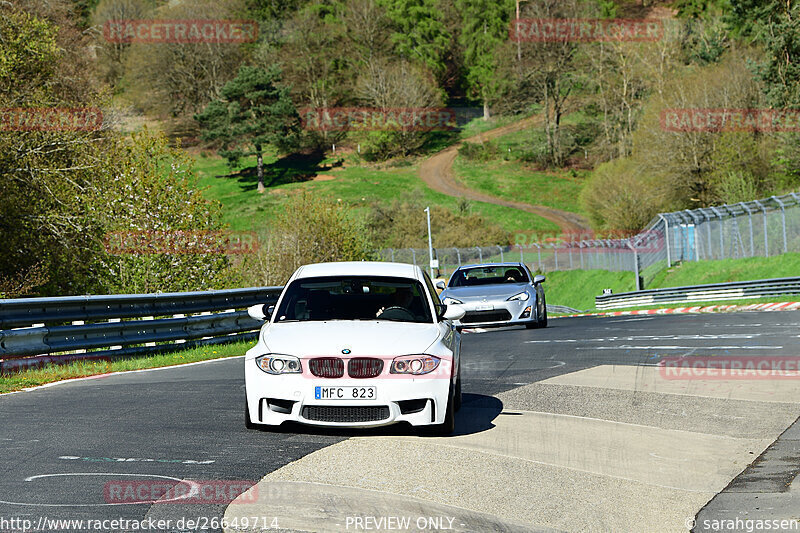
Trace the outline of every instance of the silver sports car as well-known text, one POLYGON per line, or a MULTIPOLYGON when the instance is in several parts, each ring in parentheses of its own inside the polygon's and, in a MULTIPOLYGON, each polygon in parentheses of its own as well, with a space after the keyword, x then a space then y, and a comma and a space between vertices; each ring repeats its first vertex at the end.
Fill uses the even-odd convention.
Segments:
POLYGON ((440 297, 445 305, 457 304, 467 311, 464 317, 454 322, 459 329, 463 327, 524 325, 528 328, 547 327, 547 316, 544 290, 541 284, 546 280, 544 275, 533 276, 527 266, 522 263, 493 263, 462 266, 455 271, 446 285, 440 280, 436 286, 442 290, 440 297))

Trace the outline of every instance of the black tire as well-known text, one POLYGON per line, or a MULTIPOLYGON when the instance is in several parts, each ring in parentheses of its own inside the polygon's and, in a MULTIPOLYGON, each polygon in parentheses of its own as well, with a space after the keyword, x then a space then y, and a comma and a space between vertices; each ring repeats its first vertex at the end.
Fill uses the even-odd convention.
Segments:
POLYGON ((546 328, 548 323, 547 314, 546 301, 545 296, 543 291, 541 297, 542 304, 541 308, 542 312, 539 317, 538 323, 538 327, 542 328, 546 328))
POLYGON ((441 424, 430 426, 432 434, 436 436, 450 436, 455 430, 455 393, 453 385, 451 384, 450 389, 450 393, 446 410, 444 422, 441 424))
POLYGON ((252 422, 250 417, 249 410, 248 405, 247 407, 247 402, 245 402, 245 427, 248 429, 258 429, 261 427, 260 426, 252 422))
POLYGON ((460 411, 462 404, 462 389, 460 373, 457 379, 453 401, 454 412, 460 411))

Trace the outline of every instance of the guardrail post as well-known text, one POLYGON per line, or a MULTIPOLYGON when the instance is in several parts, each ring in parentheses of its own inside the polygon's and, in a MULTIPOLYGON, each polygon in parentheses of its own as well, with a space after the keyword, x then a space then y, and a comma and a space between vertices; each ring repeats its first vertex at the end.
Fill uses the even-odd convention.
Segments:
POLYGON ((629 239, 626 242, 629 248, 633 251, 634 256, 634 269, 636 284, 636 291, 642 291, 641 280, 639 274, 639 270, 638 253, 633 245, 629 239))
POLYGON ((785 204, 778 198, 776 196, 772 196, 772 199, 777 202, 780 207, 782 216, 783 235, 784 249, 784 253, 788 252, 787 230, 786 223, 785 208, 785 204))
POLYGON ((719 220, 720 242, 720 258, 725 260, 724 243, 724 222, 722 214, 714 207, 709 208, 718 216, 719 220))
POLYGON ((569 257, 570 269, 573 269, 573 261, 572 246, 572 242, 568 242, 569 257))
POLYGON ((670 237, 669 232, 669 227, 667 219, 665 218, 663 214, 659 214, 658 216, 664 224, 664 232, 666 244, 667 266, 669 269, 671 266, 671 258, 669 238, 670 237))
POLYGON ((765 250, 764 257, 769 257, 768 233, 767 218, 767 211, 764 205, 757 200, 753 202, 762 210, 763 216, 763 220, 764 240, 765 250))
POLYGON ((752 212, 745 202, 740 202, 740 204, 745 211, 747 212, 749 221, 749 229, 750 241, 751 257, 755 257, 754 246, 754 234, 753 227, 752 212))
MULTIPOLYGON (((693 244, 694 248, 693 253, 695 261, 700 261, 699 254, 699 247, 701 235, 701 229, 698 221, 691 210, 686 210, 686 211, 691 219, 692 225, 694 226, 693 235, 693 244)), ((710 234, 709 230, 709 242, 708 259, 711 259, 710 234)), ((687 236, 688 234, 688 225, 687 227, 687 236)), ((704 216, 705 219, 705 213, 704 216)), ((710 231, 710 225, 709 228, 710 231)))

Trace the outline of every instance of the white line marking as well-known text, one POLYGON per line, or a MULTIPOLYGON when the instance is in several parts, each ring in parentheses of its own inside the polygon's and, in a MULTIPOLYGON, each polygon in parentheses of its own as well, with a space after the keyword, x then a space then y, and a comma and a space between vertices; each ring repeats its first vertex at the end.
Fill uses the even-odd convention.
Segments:
POLYGON ((44 474, 32 476, 24 479, 25 483, 43 478, 73 476, 108 476, 131 477, 157 478, 170 480, 191 485, 190 493, 170 500, 161 500, 115 503, 87 504, 62 504, 40 503, 17 502, 0 500, 0 504, 29 506, 36 507, 93 507, 110 506, 152 504, 164 501, 171 501, 199 494, 199 486, 194 482, 173 477, 153 474, 111 473, 61 473, 57 474, 44 474))

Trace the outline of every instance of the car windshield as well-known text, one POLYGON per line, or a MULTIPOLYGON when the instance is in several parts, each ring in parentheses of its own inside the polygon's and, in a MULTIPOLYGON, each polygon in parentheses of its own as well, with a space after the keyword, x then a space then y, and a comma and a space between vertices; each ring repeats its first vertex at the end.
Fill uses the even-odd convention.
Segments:
POLYGON ((529 279, 523 268, 516 266, 487 266, 467 268, 460 269, 455 272, 450 282, 450 287, 460 287, 484 285, 526 283, 529 279))
POLYGON ((300 279, 293 282, 287 288, 276 314, 275 322, 300 321, 352 320, 382 320, 404 322, 427 323, 432 321, 430 306, 422 285, 415 280, 390 277, 365 277, 338 276, 300 279))

